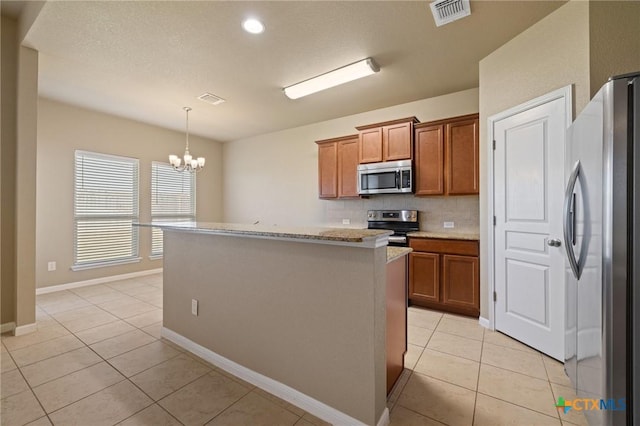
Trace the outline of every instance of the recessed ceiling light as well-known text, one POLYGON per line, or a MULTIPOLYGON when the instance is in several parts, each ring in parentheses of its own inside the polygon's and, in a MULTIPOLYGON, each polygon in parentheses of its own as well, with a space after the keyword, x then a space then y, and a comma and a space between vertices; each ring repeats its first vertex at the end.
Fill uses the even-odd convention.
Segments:
POLYGON ((253 34, 259 34, 263 32, 265 28, 263 23, 258 20, 254 18, 250 18, 243 21, 242 26, 244 29, 246 31, 253 34))

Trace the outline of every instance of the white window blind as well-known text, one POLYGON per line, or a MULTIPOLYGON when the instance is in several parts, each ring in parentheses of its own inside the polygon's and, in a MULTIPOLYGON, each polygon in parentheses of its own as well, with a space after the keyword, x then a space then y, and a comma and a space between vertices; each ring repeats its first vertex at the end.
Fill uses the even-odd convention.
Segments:
MULTIPOLYGON (((170 164, 158 162, 152 162, 151 192, 151 212, 152 220, 156 222, 183 222, 194 221, 196 216, 195 191, 195 174, 187 172, 177 172, 170 164)), ((162 255, 163 247, 162 230, 153 227, 152 234, 152 256, 162 255)))
POLYGON ((74 270, 117 263, 123 263, 138 260, 138 236, 137 227, 133 227, 132 223, 138 220, 138 159, 81 151, 75 151, 75 180, 74 203, 75 235, 74 242, 74 270))

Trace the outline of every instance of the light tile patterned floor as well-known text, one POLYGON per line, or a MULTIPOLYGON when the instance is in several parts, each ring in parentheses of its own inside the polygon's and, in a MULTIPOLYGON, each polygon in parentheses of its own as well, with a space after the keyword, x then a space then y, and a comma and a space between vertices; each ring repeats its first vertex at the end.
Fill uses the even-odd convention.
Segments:
POLYGON ((405 357, 405 370, 388 400, 392 425, 525 425, 587 425, 584 417, 578 413, 570 411, 567 415, 559 414, 554 404, 559 396, 569 399, 575 398, 563 369, 562 364, 503 334, 485 329, 474 319, 417 308, 410 306, 408 316, 409 320, 408 351, 405 357))
MULTIPOLYGON (((2 335, 0 391, 1 401, 0 424, 4 426, 21 425, 235 425, 326 425, 320 419, 213 366, 160 337, 162 313, 162 279, 160 274, 37 296, 38 331, 21 337, 2 335)), ((483 330, 475 320, 412 307, 409 311, 409 349, 406 356, 406 369, 388 401, 393 425, 512 425, 585 424, 584 419, 572 412, 560 418, 553 404, 557 397, 573 398, 561 364, 501 334, 483 330)))

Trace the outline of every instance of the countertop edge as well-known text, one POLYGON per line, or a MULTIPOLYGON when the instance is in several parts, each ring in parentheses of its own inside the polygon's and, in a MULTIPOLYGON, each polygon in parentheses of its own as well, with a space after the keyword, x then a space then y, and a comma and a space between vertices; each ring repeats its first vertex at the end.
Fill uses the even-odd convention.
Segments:
POLYGON ((425 239, 429 238, 436 239, 466 240, 473 241, 479 241, 480 237, 478 233, 448 233, 444 232, 424 231, 416 231, 407 233, 407 237, 412 238, 421 238, 425 239))
POLYGON ((387 246, 387 264, 392 262, 402 257, 407 255, 413 251, 413 249, 409 247, 405 247, 387 246))
POLYGON ((230 224, 220 224, 212 223, 207 225, 160 223, 135 223, 134 226, 145 227, 155 227, 169 231, 216 235, 278 240, 283 241, 302 242, 341 245, 368 248, 374 248, 386 246, 388 242, 388 237, 393 232, 389 231, 377 231, 346 228, 306 228, 306 232, 298 228, 281 228, 273 229, 257 228, 253 230, 244 228, 252 225, 230 224))

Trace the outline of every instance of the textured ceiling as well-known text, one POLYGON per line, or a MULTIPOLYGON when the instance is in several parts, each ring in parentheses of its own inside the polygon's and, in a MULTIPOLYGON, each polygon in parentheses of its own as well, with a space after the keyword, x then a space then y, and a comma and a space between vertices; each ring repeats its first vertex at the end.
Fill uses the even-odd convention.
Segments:
POLYGON ((564 3, 560 1, 471 1, 471 16, 439 28, 435 26, 427 1, 338 1, 247 2, 239 1, 50 1, 45 4, 26 37, 25 44, 40 52, 39 88, 42 96, 177 130, 184 129, 183 106, 191 106, 190 123, 193 133, 224 142, 471 88, 478 86, 478 61, 564 3), (286 99, 281 88, 366 57, 373 57, 382 70, 373 76, 297 100, 286 99), (260 17, 267 29, 262 35, 250 35, 241 29, 241 21, 248 16, 260 17), (206 91, 226 99, 226 103, 213 107, 195 98, 206 91))

